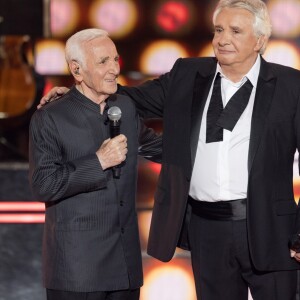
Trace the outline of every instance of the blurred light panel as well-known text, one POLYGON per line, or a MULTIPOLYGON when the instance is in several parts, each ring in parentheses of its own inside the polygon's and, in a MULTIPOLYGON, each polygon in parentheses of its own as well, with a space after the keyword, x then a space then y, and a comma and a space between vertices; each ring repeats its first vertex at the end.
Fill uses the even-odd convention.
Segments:
POLYGON ((110 36, 113 38, 122 38, 129 34, 134 28, 136 24, 137 20, 137 9, 136 5, 133 1, 129 0, 97 0, 99 1, 94 1, 89 10, 89 16, 92 26, 96 27, 101 28, 109 32, 110 36))
POLYGON ((44 215, 45 208, 45 204, 37 202, 0 202, 0 223, 44 223, 45 219, 45 213, 44 215))
POLYGON ((300 51, 298 47, 293 43, 281 40, 271 40, 268 44, 265 54, 263 55, 264 57, 267 61, 276 63, 291 67, 298 69, 300 69, 300 51))
POLYGON ((52 75, 50 74, 59 75, 64 75, 69 73, 67 64, 65 60, 65 46, 64 42, 55 40, 43 40, 36 43, 35 48, 35 69, 39 74, 46 75, 52 75))
POLYGON ((51 32, 53 37, 60 37, 69 36, 75 29, 78 23, 79 19, 79 10, 77 1, 71 0, 51 0, 50 5, 50 24, 51 32))
POLYGON ((140 68, 142 72, 146 74, 157 75, 167 72, 171 69, 175 61, 180 57, 187 57, 188 55, 186 50, 180 43, 168 40, 162 40, 160 41, 156 41, 150 44, 143 52, 141 56, 140 63, 140 68))
POLYGON ((300 33, 300 0, 272 0, 268 2, 268 7, 270 14, 272 25, 272 32, 273 36, 285 38, 292 38, 297 37, 300 33))
POLYGON ((191 272, 188 268, 190 263, 190 259, 184 259, 185 263, 179 262, 179 260, 174 259, 166 265, 159 265, 153 264, 152 269, 146 268, 145 273, 144 285, 141 290, 141 299, 145 300, 196 300, 194 281, 193 276, 191 272))
POLYGON ((191 2, 186 1, 167 1, 159 5, 155 14, 156 16, 156 25, 158 30, 165 32, 169 34, 179 35, 187 32, 191 27, 194 21, 193 11, 191 2))

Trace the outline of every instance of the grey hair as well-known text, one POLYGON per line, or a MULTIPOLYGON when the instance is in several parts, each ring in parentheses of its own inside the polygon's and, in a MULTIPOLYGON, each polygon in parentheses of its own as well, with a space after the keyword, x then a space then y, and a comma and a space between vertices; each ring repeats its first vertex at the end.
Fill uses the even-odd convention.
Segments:
MULTIPOLYGON (((213 14, 213 23, 214 25, 217 15, 225 8, 239 8, 247 10, 254 15, 254 21, 253 28, 254 32, 257 37, 265 36, 267 41, 271 35, 272 31, 272 27, 270 18, 266 4, 260 0, 220 0, 213 14)), ((260 50, 260 53, 263 54, 266 47, 266 42, 260 50)))
POLYGON ((85 54, 82 45, 85 42, 90 41, 96 38, 101 37, 107 37, 109 33, 104 30, 96 28, 91 28, 89 29, 81 30, 73 35, 67 40, 65 48, 65 57, 68 64, 72 61, 75 61, 84 66, 85 62, 85 54))

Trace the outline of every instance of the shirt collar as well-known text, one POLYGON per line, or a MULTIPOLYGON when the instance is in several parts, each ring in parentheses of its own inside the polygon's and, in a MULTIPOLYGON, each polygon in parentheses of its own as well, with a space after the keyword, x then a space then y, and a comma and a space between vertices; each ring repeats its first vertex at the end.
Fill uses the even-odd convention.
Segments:
MULTIPOLYGON (((258 85, 257 84, 260 68, 261 62, 261 58, 259 54, 254 64, 247 74, 245 74, 241 80, 235 84, 236 83, 231 83, 238 86, 239 86, 243 84, 247 79, 248 78, 253 86, 254 88, 258 85)), ((223 73, 221 67, 218 62, 217 66, 216 71, 215 77, 219 71, 221 77, 226 78, 230 81, 223 73)))

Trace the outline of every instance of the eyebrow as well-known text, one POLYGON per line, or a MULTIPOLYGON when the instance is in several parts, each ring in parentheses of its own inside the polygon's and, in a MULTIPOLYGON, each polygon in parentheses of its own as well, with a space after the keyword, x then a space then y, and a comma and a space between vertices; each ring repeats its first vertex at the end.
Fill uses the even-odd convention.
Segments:
MULTIPOLYGON (((108 59, 111 57, 109 56, 102 56, 104 57, 99 57, 99 59, 102 59, 100 60, 104 59, 108 59)), ((112 58, 116 58, 121 56, 118 54, 116 55, 112 58)))
MULTIPOLYGON (((238 26, 230 26, 228 27, 232 30, 242 30, 242 28, 238 26)), ((215 25, 214 28, 217 29, 223 29, 225 28, 221 25, 215 25)))
POLYGON ((237 26, 230 26, 230 29, 235 30, 241 30, 241 27, 237 26))

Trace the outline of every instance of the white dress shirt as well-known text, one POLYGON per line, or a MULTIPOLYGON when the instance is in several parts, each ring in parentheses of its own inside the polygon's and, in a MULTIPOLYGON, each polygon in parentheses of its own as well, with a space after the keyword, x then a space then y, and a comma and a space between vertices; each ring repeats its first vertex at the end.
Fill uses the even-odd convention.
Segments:
POLYGON ((206 118, 208 107, 212 93, 213 83, 210 91, 204 109, 194 167, 193 169, 189 194, 193 199, 212 202, 247 198, 248 170, 248 155, 250 135, 251 120, 257 83, 261 61, 259 54, 256 62, 248 73, 244 76, 240 82, 235 83, 229 80, 222 72, 220 65, 218 63, 215 77, 219 71, 221 75, 221 85, 223 105, 224 107, 236 91, 249 79, 253 86, 248 104, 234 128, 232 132, 223 128, 223 141, 220 142, 206 143, 206 118))

